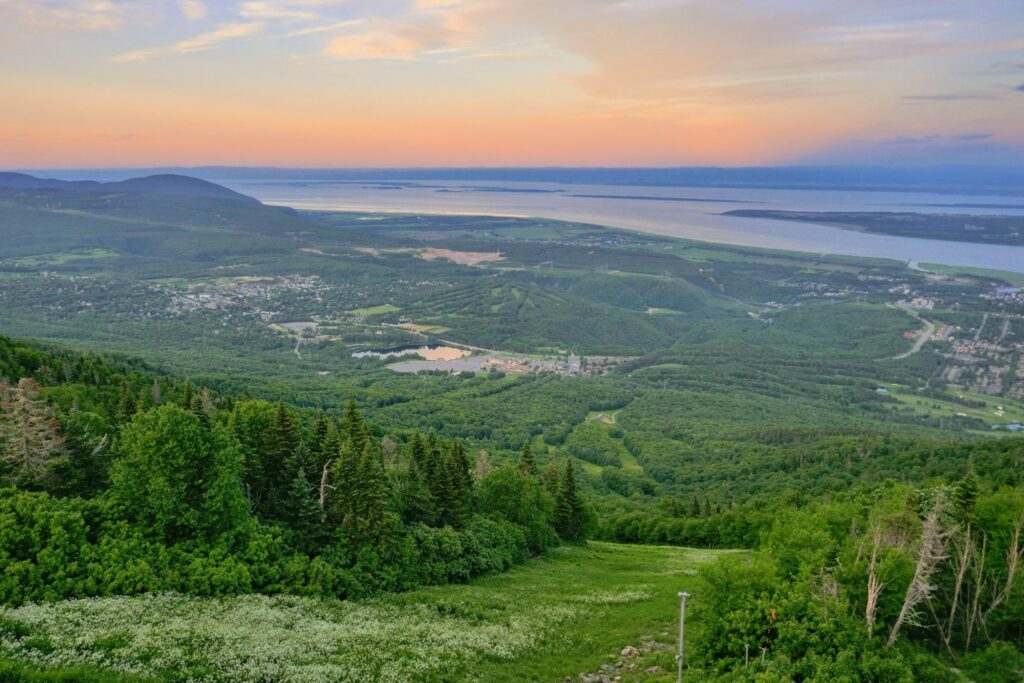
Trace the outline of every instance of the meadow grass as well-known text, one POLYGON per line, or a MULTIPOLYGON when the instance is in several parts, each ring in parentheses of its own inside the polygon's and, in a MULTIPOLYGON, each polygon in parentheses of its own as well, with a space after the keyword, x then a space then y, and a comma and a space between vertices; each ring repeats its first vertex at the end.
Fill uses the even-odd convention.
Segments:
POLYGON ((349 313, 362 316, 366 316, 379 315, 398 311, 400 308, 392 304, 383 304, 353 310, 349 313))
MULTIPOLYGON (((554 681, 614 662, 623 646, 649 644, 637 665, 637 672, 654 664, 670 670, 679 589, 699 593, 696 568, 714 559, 721 551, 594 543, 584 548, 562 548, 507 573, 483 578, 466 585, 434 587, 357 602, 286 596, 252 595, 218 600, 175 595, 99 598, 27 606, 0 611, 0 657, 42 667, 76 667, 162 680, 265 681, 554 681)), ((660 680, 665 674, 624 673, 623 680, 660 680)))

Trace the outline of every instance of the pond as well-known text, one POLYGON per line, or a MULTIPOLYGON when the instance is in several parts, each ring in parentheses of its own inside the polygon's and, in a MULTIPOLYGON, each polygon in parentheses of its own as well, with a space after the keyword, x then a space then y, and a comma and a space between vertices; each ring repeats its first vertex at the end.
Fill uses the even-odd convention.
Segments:
POLYGON ((430 345, 428 346, 405 346, 387 349, 371 349, 353 353, 352 356, 358 358, 370 357, 383 358, 390 358, 411 355, 417 355, 429 361, 446 361, 455 360, 469 355, 473 352, 468 350, 450 346, 430 345))

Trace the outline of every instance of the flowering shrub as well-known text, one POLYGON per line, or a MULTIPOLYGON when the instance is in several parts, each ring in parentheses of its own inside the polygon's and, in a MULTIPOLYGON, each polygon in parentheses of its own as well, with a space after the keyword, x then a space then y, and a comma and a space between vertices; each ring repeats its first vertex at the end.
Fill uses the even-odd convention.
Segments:
MULTIPOLYGON (((429 680, 465 670, 467 663, 482 656, 511 659, 558 626, 577 615, 577 608, 567 604, 515 604, 515 609, 495 608, 492 596, 489 608, 460 609, 444 603, 427 601, 402 604, 385 599, 357 603, 290 596, 250 595, 226 599, 186 597, 172 593, 136 597, 94 598, 39 605, 33 604, 0 613, 0 656, 26 660, 42 666, 92 666, 129 674, 149 675, 171 680, 254 681, 392 681, 429 680)), ((514 592, 504 597, 506 601, 519 598, 514 592)), ((608 603, 608 595, 599 595, 598 602, 608 603)))

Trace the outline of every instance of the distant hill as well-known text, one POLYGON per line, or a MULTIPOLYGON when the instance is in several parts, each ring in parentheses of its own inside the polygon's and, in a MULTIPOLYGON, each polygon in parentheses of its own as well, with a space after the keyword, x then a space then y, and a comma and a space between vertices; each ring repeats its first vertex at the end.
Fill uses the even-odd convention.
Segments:
POLYGON ((206 197, 231 200, 252 204, 259 204, 258 200, 205 180, 178 174, 159 174, 113 182, 81 181, 69 181, 37 177, 20 173, 0 173, 0 188, 24 190, 41 189, 96 193, 160 194, 193 197, 206 197))

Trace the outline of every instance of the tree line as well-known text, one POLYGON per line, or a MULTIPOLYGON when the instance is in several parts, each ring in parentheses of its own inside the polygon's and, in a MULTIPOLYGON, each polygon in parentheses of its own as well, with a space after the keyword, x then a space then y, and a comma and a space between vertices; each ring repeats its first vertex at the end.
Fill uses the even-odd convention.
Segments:
POLYGON ((6 488, 0 488, 0 602, 15 604, 29 600, 161 590, 218 595, 254 591, 311 593, 348 596, 467 578, 490 571, 498 571, 561 542, 583 542, 593 525, 593 515, 578 493, 572 461, 541 473, 527 444, 518 462, 492 468, 487 451, 471 457, 459 440, 444 440, 433 433, 388 435, 366 422, 353 400, 338 417, 241 396, 221 396, 187 382, 129 367, 114 367, 95 357, 44 351, 0 338, 0 475, 6 488))

